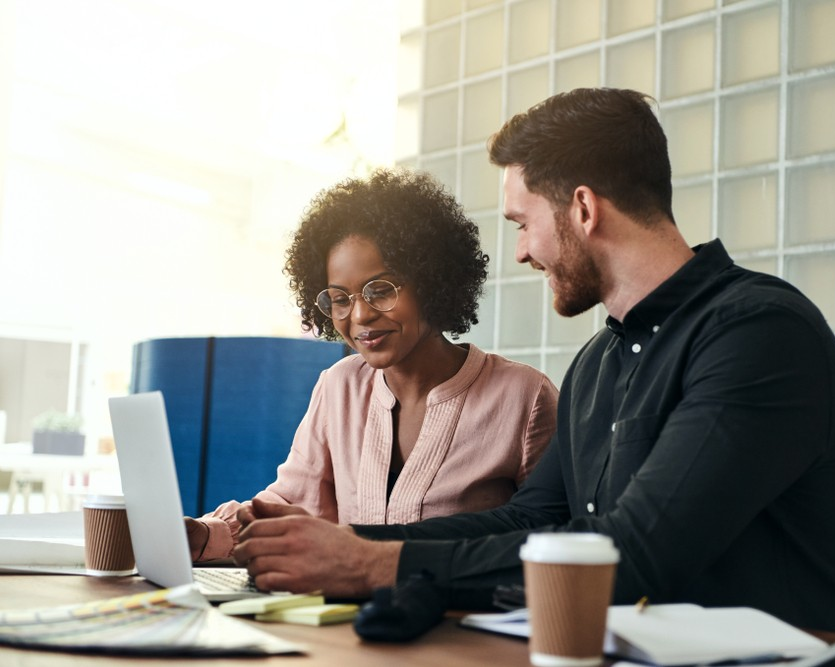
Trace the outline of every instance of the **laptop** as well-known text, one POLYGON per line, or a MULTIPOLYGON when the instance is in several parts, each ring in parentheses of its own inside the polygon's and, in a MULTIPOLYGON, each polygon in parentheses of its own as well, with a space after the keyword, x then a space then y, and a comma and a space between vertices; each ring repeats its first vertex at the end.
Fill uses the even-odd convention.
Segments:
POLYGON ((245 569, 226 567, 192 567, 164 400, 160 391, 108 399, 121 480, 133 548, 138 573, 156 585, 166 588, 195 583, 203 595, 213 603, 268 594, 255 588, 245 569))

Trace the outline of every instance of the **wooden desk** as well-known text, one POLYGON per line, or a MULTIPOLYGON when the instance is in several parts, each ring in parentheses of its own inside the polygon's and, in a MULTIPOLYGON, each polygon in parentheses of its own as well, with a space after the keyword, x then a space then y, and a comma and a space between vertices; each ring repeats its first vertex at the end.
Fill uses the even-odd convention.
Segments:
MULTIPOLYGON (((304 655, 276 656, 265 658, 213 658, 195 659, 118 657, 109 655, 77 654, 17 649, 0 645, 0 664, 4 667, 105 667, 124 665, 155 667, 162 665, 209 665, 213 667, 254 667, 258 665, 289 667, 303 666, 374 667, 419 667, 439 667, 449 665, 460 667, 479 667, 484 665, 529 666, 527 642, 463 629, 456 626, 455 620, 450 618, 418 640, 405 644, 375 644, 362 642, 355 634, 350 624, 322 627, 310 627, 285 624, 256 623, 257 627, 289 641, 306 644, 310 651, 304 655)), ((0 609, 19 609, 85 602, 154 590, 153 586, 140 577, 116 578, 98 578, 78 576, 0 574, 0 609)))

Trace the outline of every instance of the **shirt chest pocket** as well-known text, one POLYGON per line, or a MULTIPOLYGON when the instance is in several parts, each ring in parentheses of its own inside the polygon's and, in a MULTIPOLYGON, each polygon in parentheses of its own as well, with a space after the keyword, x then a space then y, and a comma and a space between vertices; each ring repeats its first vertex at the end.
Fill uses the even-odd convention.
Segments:
POLYGON ((666 419, 666 415, 654 414, 616 422, 613 426, 611 446, 607 463, 600 481, 600 490, 612 502, 618 498, 647 458, 659 436, 666 419))

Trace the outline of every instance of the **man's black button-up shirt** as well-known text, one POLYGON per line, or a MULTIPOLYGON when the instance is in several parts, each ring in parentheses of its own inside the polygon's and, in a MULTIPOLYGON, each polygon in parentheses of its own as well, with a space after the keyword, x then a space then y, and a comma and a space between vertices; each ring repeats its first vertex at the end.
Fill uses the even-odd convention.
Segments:
POLYGON ((556 434, 536 469, 510 502, 496 510, 435 519, 408 526, 355 527, 359 534, 378 539, 406 539, 397 577, 427 569, 451 589, 453 603, 467 606, 487 600, 495 584, 522 582, 518 548, 532 529, 599 532, 612 537, 620 551, 614 603, 633 603, 646 594, 652 602, 693 602, 709 606, 753 606, 801 627, 835 631, 835 337, 817 308, 786 282, 735 266, 718 239, 698 248, 695 257, 633 308, 621 323, 609 317, 607 324, 577 355, 561 386, 556 434))

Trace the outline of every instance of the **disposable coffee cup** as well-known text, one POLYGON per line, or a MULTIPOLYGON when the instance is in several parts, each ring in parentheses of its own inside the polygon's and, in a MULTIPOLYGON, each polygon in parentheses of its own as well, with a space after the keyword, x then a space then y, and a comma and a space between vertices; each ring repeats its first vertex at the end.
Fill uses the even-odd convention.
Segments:
POLYGON ((88 496, 83 503, 85 557, 85 564, 88 574, 96 576, 120 576, 134 574, 135 563, 124 500, 122 496, 88 496))
POLYGON ((609 537, 591 533, 533 533, 519 551, 523 562, 526 598, 530 614, 531 630, 529 645, 531 663, 538 667, 591 667, 602 663, 607 614, 611 602, 616 567, 620 554, 609 537))

